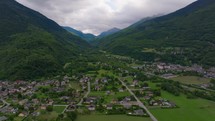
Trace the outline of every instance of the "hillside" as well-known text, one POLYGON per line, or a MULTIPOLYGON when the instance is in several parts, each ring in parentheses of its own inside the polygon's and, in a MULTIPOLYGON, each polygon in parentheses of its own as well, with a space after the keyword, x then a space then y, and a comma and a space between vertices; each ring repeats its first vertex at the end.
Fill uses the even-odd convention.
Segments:
POLYGON ((74 58, 82 52, 82 50, 89 48, 89 45, 83 40, 78 37, 71 34, 59 26, 58 24, 39 13, 28 8, 20 4, 13 0, 1 0, 0 3, 0 58, 0 79, 33 79, 42 77, 55 75, 62 71, 62 66, 70 59, 74 58))
POLYGON ((92 42, 96 37, 95 35, 91 34, 87 33, 89 34, 86 34, 82 32, 77 30, 70 27, 68 27, 64 26, 66 27, 62 27, 69 32, 70 32, 75 35, 80 37, 88 42, 92 42))
POLYGON ((215 13, 214 15, 215 7, 215 0, 199 0, 184 8, 168 15, 141 22, 138 22, 138 24, 133 25, 117 33, 101 39, 99 45, 99 47, 105 50, 115 53, 115 54, 126 55, 143 60, 154 61, 160 60, 162 61, 174 63, 179 63, 184 65, 188 65, 194 63, 202 64, 206 66, 215 66, 215 13))

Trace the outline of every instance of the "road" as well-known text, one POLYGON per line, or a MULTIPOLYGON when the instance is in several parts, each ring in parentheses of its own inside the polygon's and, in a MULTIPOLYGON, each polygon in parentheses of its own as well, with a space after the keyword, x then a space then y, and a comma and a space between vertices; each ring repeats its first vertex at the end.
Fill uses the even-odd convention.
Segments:
POLYGON ((1 108, 5 106, 5 105, 8 106, 11 104, 2 99, 0 99, 4 104, 4 106, 0 107, 1 108))
POLYGON ((87 98, 91 91, 91 85, 89 80, 88 82, 88 91, 87 92, 78 104, 78 105, 82 105, 84 97, 85 98, 87 98))
POLYGON ((140 107, 144 109, 149 115, 152 120, 153 121, 158 121, 154 116, 146 107, 139 99, 140 98, 136 98, 138 97, 132 92, 130 88, 128 88, 128 87, 123 80, 120 79, 121 82, 123 86, 125 86, 129 92, 137 101, 138 102, 140 107))

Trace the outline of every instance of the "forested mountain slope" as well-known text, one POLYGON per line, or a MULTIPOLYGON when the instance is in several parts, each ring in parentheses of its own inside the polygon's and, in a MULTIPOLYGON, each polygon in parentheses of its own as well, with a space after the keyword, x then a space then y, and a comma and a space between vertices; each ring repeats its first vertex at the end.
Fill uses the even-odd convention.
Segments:
POLYGON ((178 63, 182 64, 187 65, 194 63, 202 64, 208 66, 215 66, 215 9, 215 0, 199 0, 184 8, 168 15, 167 15, 142 22, 138 22, 138 23, 110 36, 104 38, 100 40, 99 47, 102 49, 112 52, 116 54, 126 55, 143 60, 147 60, 151 61, 160 60, 167 62, 178 63))
POLYGON ((20 4, 13 0, 1 0, 0 3, 0 58, 0 79, 32 79, 45 76, 50 76, 58 73, 62 70, 62 66, 69 60, 76 57, 90 46, 85 41, 78 37, 73 35, 62 28, 58 24, 39 13, 28 8, 20 4))

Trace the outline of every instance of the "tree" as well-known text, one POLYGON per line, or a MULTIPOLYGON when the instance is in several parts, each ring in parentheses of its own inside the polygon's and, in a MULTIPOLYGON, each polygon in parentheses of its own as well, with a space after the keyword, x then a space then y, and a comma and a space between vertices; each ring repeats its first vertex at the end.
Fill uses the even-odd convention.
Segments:
POLYGON ((52 105, 48 105, 46 109, 48 112, 52 112, 53 110, 53 106, 52 105))
POLYGON ((67 112, 67 117, 71 119, 73 121, 75 121, 77 118, 77 114, 74 112, 67 112))
POLYGON ((64 118, 64 114, 59 114, 56 120, 57 121, 62 121, 60 120, 64 118))
POLYGON ((29 110, 30 113, 33 113, 34 111, 34 107, 30 107, 29 110))
POLYGON ((161 91, 159 90, 154 90, 154 94, 157 96, 161 96, 161 91))
POLYGON ((211 79, 210 83, 214 84, 215 86, 215 79, 211 79))
POLYGON ((211 79, 210 83, 212 84, 211 88, 214 89, 215 89, 215 79, 211 79))
POLYGON ((144 83, 140 86, 144 87, 148 87, 150 85, 148 83, 144 83))
POLYGON ((21 93, 19 93, 17 97, 18 99, 22 99, 23 97, 21 93))

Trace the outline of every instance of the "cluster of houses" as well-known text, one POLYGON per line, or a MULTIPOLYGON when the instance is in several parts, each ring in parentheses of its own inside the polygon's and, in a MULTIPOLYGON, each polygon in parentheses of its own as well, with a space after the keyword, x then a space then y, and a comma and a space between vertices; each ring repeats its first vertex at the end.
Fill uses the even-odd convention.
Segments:
POLYGON ((158 100, 153 99, 149 101, 149 105, 152 106, 160 106, 162 108, 175 108, 178 106, 176 104, 165 99, 156 99, 158 100))
MULTIPOLYGON (((110 114, 108 113, 115 114, 122 113, 124 114, 136 116, 148 116, 144 109, 141 109, 139 106, 139 103, 135 100, 133 96, 125 96, 121 97, 121 96, 113 98, 110 102, 106 100, 106 97, 115 95, 117 93, 126 93, 126 88, 122 88, 122 85, 120 85, 120 81, 106 77, 101 77, 103 78, 95 79, 96 80, 92 83, 91 84, 91 91, 104 93, 105 94, 94 96, 88 96, 83 99, 83 102, 81 106, 77 105, 70 105, 68 108, 68 110, 72 111, 76 111, 79 109, 84 107, 86 109, 91 112, 97 111, 101 109, 106 111, 106 114, 110 114), (138 107, 138 108, 133 109, 134 106, 138 107), (113 90, 113 88, 114 87, 118 90, 113 90)), ((87 89, 87 85, 86 84, 88 80, 89 82, 88 78, 85 78, 85 80, 80 80, 80 84, 84 87, 86 87, 82 89, 87 89)), ((139 82, 138 80, 134 80, 132 84, 134 84, 134 86, 139 86, 139 82)))
POLYGON ((92 78, 87 76, 85 77, 84 77, 79 80, 79 84, 83 91, 87 91, 88 89, 88 85, 87 81, 88 83, 91 79, 92 78))
POLYGON ((104 91, 106 87, 106 86, 108 83, 108 79, 106 78, 102 78, 104 79, 96 79, 93 85, 92 86, 93 89, 91 90, 98 91, 104 91))
POLYGON ((127 113, 127 115, 136 116, 143 116, 147 117, 148 116, 146 112, 142 109, 138 109, 131 111, 127 113))
MULTIPOLYGON (((215 68, 213 67, 209 69, 205 69, 201 66, 195 64, 189 67, 190 66, 184 66, 172 64, 160 63, 158 63, 157 65, 156 63, 158 71, 161 72, 172 72, 170 71, 175 72, 188 72, 193 71, 191 72, 196 72, 203 75, 206 78, 215 78, 215 68)), ((170 76, 172 76, 171 74, 170 76)))
POLYGON ((172 73, 179 72, 196 72, 203 75, 206 78, 215 78, 215 67, 212 67, 208 69, 204 69, 202 66, 195 64, 191 66, 184 66, 177 64, 171 64, 163 63, 157 62, 159 63, 147 63, 143 65, 139 66, 132 67, 136 69, 142 70, 151 74, 159 73, 160 74, 166 74, 168 75, 163 75, 164 78, 171 78, 175 76, 175 75, 170 74, 172 73))
POLYGON ((8 118, 4 116, 0 116, 0 121, 7 121, 8 119, 8 118))
POLYGON ((28 82, 26 81, 18 80, 14 82, 6 81, 0 81, 0 112, 1 114, 10 115, 16 114, 21 117, 25 117, 29 115, 30 113, 35 116, 40 114, 38 113, 40 112, 34 112, 36 110, 46 110, 47 107, 51 105, 52 106, 56 104, 61 104, 70 105, 78 102, 82 96, 84 92, 86 86, 86 82, 90 79, 86 77, 80 79, 80 86, 84 89, 79 91, 77 90, 67 90, 71 88, 69 87, 70 83, 68 78, 64 78, 62 81, 54 80, 40 81, 42 82, 34 81, 28 82), (60 94, 59 97, 55 98, 51 98, 51 95, 48 95, 49 93, 52 94, 60 94), (48 87, 48 90, 44 90, 42 91, 41 87, 48 87), (71 92, 66 93, 63 95, 66 90, 71 92), (45 95, 47 95, 48 96, 43 97, 45 95), (21 111, 20 107, 22 107, 21 111), (32 109, 33 112, 31 112, 32 109), (42 94, 42 98, 41 97, 42 94))
MULTIPOLYGON (((139 104, 136 100, 131 97, 133 96, 125 96, 125 97, 120 99, 116 99, 116 98, 111 100, 111 102, 105 103, 102 104, 102 107, 106 112, 107 115, 109 111, 111 114, 115 114, 122 113, 135 116, 148 116, 144 109, 141 109, 139 106, 139 104), (133 109, 133 107, 139 107, 137 108, 133 109), (118 112, 118 110, 120 110, 123 112, 118 112)), ((101 109, 100 105, 97 103, 104 97, 96 96, 90 96, 86 98, 85 97, 83 104, 88 110, 92 112, 93 111, 97 111, 98 107, 101 109)))

